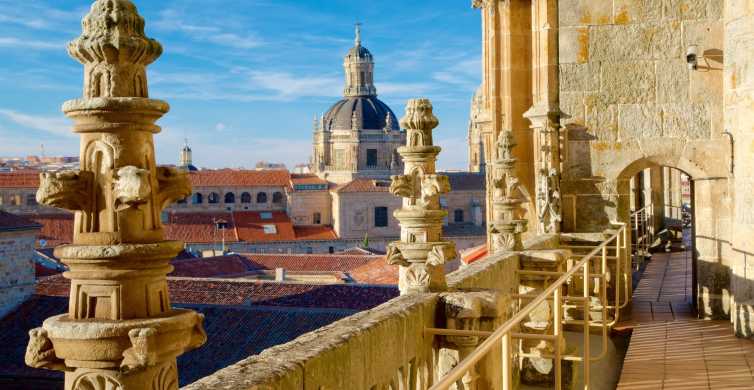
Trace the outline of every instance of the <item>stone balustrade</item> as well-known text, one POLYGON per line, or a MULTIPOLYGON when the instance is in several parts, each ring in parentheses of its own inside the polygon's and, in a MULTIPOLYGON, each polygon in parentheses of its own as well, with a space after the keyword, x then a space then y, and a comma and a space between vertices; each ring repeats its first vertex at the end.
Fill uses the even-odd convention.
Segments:
MULTIPOLYGON (((240 390, 285 389, 426 389, 432 384, 437 374, 452 366, 461 348, 473 348, 475 340, 430 335, 424 332, 429 328, 450 328, 465 322, 476 330, 492 330, 510 317, 513 308, 506 298, 517 286, 518 255, 513 253, 492 256, 446 275, 450 292, 408 294, 398 297, 370 310, 362 312, 301 336, 291 342, 273 347, 182 388, 186 390, 231 389, 240 390)), ((492 354, 478 365, 475 380, 479 388, 500 389, 500 365, 499 354, 492 354)))

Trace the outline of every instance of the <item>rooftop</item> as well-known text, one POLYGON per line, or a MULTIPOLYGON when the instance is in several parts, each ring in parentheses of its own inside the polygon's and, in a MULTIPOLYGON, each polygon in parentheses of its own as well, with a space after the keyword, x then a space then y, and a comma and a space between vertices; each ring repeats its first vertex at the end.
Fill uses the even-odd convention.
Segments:
POLYGON ((190 180, 193 187, 288 187, 291 181, 291 177, 288 171, 283 169, 263 170, 244 170, 223 169, 219 170, 202 170, 189 173, 190 180))
POLYGON ((33 220, 20 216, 13 214, 0 210, 0 232, 16 231, 33 230, 41 229, 42 227, 40 224, 33 220))

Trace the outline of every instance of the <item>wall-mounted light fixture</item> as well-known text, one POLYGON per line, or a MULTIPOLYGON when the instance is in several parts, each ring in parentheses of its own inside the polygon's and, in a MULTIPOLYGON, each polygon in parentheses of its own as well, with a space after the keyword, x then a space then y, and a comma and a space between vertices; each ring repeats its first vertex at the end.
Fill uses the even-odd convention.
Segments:
POLYGON ((686 59, 688 66, 690 70, 697 70, 698 64, 698 45, 691 45, 687 47, 686 54, 686 59))

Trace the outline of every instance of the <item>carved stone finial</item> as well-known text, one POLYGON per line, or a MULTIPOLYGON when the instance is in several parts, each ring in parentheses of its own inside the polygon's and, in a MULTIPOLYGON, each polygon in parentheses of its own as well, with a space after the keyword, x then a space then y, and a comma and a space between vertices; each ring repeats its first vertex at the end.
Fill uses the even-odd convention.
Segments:
POLYGON ((393 176, 390 190, 392 194, 403 198, 403 207, 395 212, 395 216, 401 223, 401 240, 390 244, 388 255, 388 263, 400 265, 399 274, 399 288, 402 294, 442 290, 446 289, 444 270, 444 264, 456 257, 454 242, 442 241, 442 222, 448 213, 441 209, 439 199, 441 195, 450 191, 450 184, 447 176, 435 174, 435 162, 441 149, 432 144, 432 131, 438 124, 437 118, 433 115, 431 102, 427 99, 415 99, 408 102, 405 116, 400 123, 409 131, 407 145, 397 150, 404 160, 404 174, 393 176))
POLYGON ((521 234, 526 231, 525 209, 521 206, 528 201, 529 195, 521 185, 515 171, 516 160, 513 155, 513 149, 516 144, 511 131, 506 131, 499 134, 496 143, 495 159, 492 164, 492 178, 491 183, 493 187, 492 212, 492 220, 489 227, 490 243, 490 253, 496 253, 502 251, 515 251, 523 249, 521 234))
POLYGON ((145 23, 132 2, 128 0, 97 0, 91 7, 89 14, 85 16, 82 22, 83 32, 80 37, 69 43, 68 48, 69 54, 85 66, 84 89, 84 98, 102 97, 148 97, 148 90, 146 74, 146 66, 156 60, 162 53, 162 46, 156 41, 146 37, 144 30, 145 23))

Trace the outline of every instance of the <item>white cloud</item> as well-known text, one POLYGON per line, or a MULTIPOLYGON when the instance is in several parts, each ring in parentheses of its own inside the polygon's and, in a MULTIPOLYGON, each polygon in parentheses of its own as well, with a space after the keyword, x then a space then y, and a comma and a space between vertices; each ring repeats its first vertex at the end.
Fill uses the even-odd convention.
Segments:
POLYGON ((57 50, 61 51, 65 50, 65 44, 63 43, 24 39, 20 39, 13 37, 0 37, 0 47, 16 48, 21 49, 44 50, 57 50))
POLYGON ((154 23, 155 27, 165 30, 181 32, 185 34, 191 39, 197 41, 213 43, 220 46, 225 46, 240 49, 250 49, 258 47, 265 43, 256 33, 248 31, 240 32, 228 32, 229 26, 225 24, 219 25, 205 25, 191 22, 185 19, 183 13, 177 10, 168 8, 161 13, 161 18, 154 23))
POLYGON ((220 132, 226 129, 227 127, 224 123, 220 122, 215 125, 215 130, 219 132, 220 132))
POLYGON ((338 97, 342 95, 342 91, 343 83, 342 78, 333 76, 310 76, 298 77, 288 72, 268 71, 250 71, 249 76, 252 88, 260 88, 275 93, 270 97, 282 100, 288 100, 303 97, 338 97))
POLYGON ((4 116, 9 120, 21 126, 28 128, 42 131, 54 135, 68 137, 73 137, 76 135, 71 132, 71 126, 69 121, 64 118, 58 117, 50 117, 29 115, 12 110, 4 109, 0 109, 0 115, 4 116))

